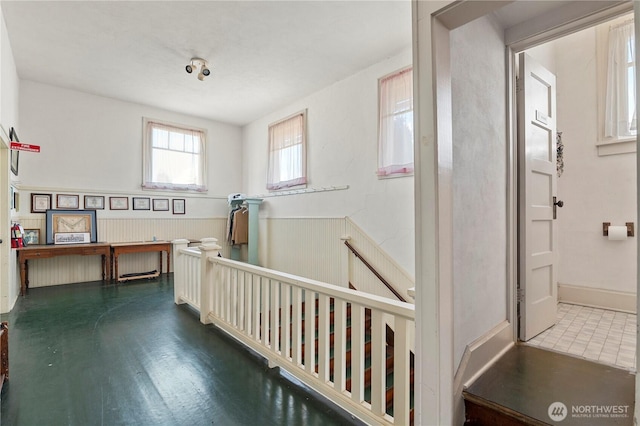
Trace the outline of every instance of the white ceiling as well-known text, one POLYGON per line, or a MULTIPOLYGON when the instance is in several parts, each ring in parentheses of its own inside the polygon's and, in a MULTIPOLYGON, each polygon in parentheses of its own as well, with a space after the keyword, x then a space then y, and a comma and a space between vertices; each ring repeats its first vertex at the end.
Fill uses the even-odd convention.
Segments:
POLYGON ((202 2, 182 1, 2 1, 1 3, 18 72, 20 78, 234 124, 243 125, 399 52, 411 46, 411 5, 409 1, 217 1, 202 2), (194 55, 209 61, 212 74, 203 81, 185 72, 185 66, 194 55))

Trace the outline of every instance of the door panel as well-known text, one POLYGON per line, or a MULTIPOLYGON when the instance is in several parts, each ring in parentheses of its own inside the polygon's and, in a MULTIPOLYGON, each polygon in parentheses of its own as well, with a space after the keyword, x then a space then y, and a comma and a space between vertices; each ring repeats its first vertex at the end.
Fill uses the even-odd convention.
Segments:
POLYGON ((518 87, 518 136, 519 204, 519 289, 520 293, 519 314, 519 336, 521 340, 528 340, 555 324, 557 304, 557 225, 553 217, 553 197, 556 193, 557 180, 556 169, 556 123, 555 76, 524 53, 520 55, 518 87))

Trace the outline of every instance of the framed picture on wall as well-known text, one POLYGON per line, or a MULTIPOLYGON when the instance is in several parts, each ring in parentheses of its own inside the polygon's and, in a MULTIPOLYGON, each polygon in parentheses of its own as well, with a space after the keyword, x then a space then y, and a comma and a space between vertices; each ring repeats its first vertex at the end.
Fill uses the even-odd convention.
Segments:
POLYGON ((105 197, 103 196, 99 196, 85 195, 84 198, 84 208, 87 209, 104 209, 105 207, 105 197))
POLYGON ((150 210, 150 198, 147 198, 133 197, 133 210, 150 210))
POLYGON ((46 213, 46 244, 68 244, 97 242, 96 210, 57 210, 48 210, 46 213))
POLYGON ((173 214, 185 214, 186 210, 186 200, 184 199, 174 199, 172 200, 173 206, 173 214))
POLYGON ((52 194, 47 194, 31 193, 31 213, 46 213, 47 210, 51 209, 52 194))
POLYGON ((129 210, 128 197, 111 197, 109 198, 110 204, 110 210, 129 210))
POLYGON ((23 230, 25 231, 23 238, 24 242, 28 245, 36 245, 40 244, 40 229, 27 229, 23 230))
POLYGON ((169 211, 169 200, 167 199, 153 199, 153 210, 156 211, 169 211))
POLYGON ((79 209, 79 196, 77 195, 57 194, 56 205, 57 209, 79 209))

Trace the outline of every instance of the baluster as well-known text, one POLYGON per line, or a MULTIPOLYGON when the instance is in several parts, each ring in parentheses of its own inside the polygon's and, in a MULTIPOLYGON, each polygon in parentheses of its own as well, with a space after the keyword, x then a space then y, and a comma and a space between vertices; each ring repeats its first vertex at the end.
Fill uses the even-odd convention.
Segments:
POLYGON ((294 366, 301 366, 302 362, 301 355, 302 336, 301 325, 301 306, 302 302, 301 297, 301 289, 298 287, 292 287, 292 307, 293 311, 292 316, 292 348, 293 352, 292 355, 294 366))
POLYGON ((304 343, 305 347, 304 358, 304 362, 305 370, 310 374, 314 374, 315 370, 315 293, 308 289, 304 289, 305 297, 305 312, 304 343))
POLYGON ((330 309, 329 296, 320 293, 318 304, 318 374, 319 380, 323 383, 329 382, 330 377, 330 309))
POLYGON ((334 387, 337 392, 342 393, 346 388, 346 354, 347 350, 346 337, 347 311, 347 305, 346 300, 335 298, 334 303, 334 387))
POLYGON ((290 352, 291 350, 291 286, 282 282, 281 286, 282 296, 282 313, 281 354, 285 359, 290 360, 292 359, 290 352))
POLYGON ((280 350, 279 344, 280 338, 279 334, 280 334, 279 328, 280 314, 279 293, 278 288, 280 283, 276 280, 268 280, 270 289, 271 297, 271 303, 270 307, 271 319, 270 323, 271 329, 271 336, 270 340, 271 350, 276 353, 280 350))
POLYGON ((394 327, 394 397, 393 401, 394 419, 394 424, 410 424, 410 327, 410 323, 405 317, 396 317, 394 327))
POLYGON ((365 338, 364 329, 365 323, 364 306, 353 303, 351 305, 351 399, 359 405, 364 399, 364 376, 365 338))
POLYGON ((384 314, 380 311, 372 309, 371 342, 371 401, 372 411, 378 415, 383 415, 386 411, 386 328, 383 319, 384 314))

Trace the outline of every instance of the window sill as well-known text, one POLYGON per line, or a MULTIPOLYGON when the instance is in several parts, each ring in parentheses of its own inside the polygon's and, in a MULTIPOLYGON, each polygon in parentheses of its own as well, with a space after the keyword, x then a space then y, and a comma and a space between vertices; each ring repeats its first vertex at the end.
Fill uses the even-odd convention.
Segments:
POLYGON ((302 185, 298 185, 289 187, 274 189, 267 189, 270 194, 284 193, 282 192, 301 190, 301 189, 305 189, 307 188, 307 184, 300 184, 302 185))
POLYGON ((626 138, 614 140, 600 141, 596 145, 598 152, 598 156, 605 156, 632 153, 636 153, 636 137, 630 137, 626 138))
POLYGON ((407 177, 413 177, 415 173, 411 172, 413 173, 401 173, 385 175, 377 175, 378 180, 391 179, 407 177))

